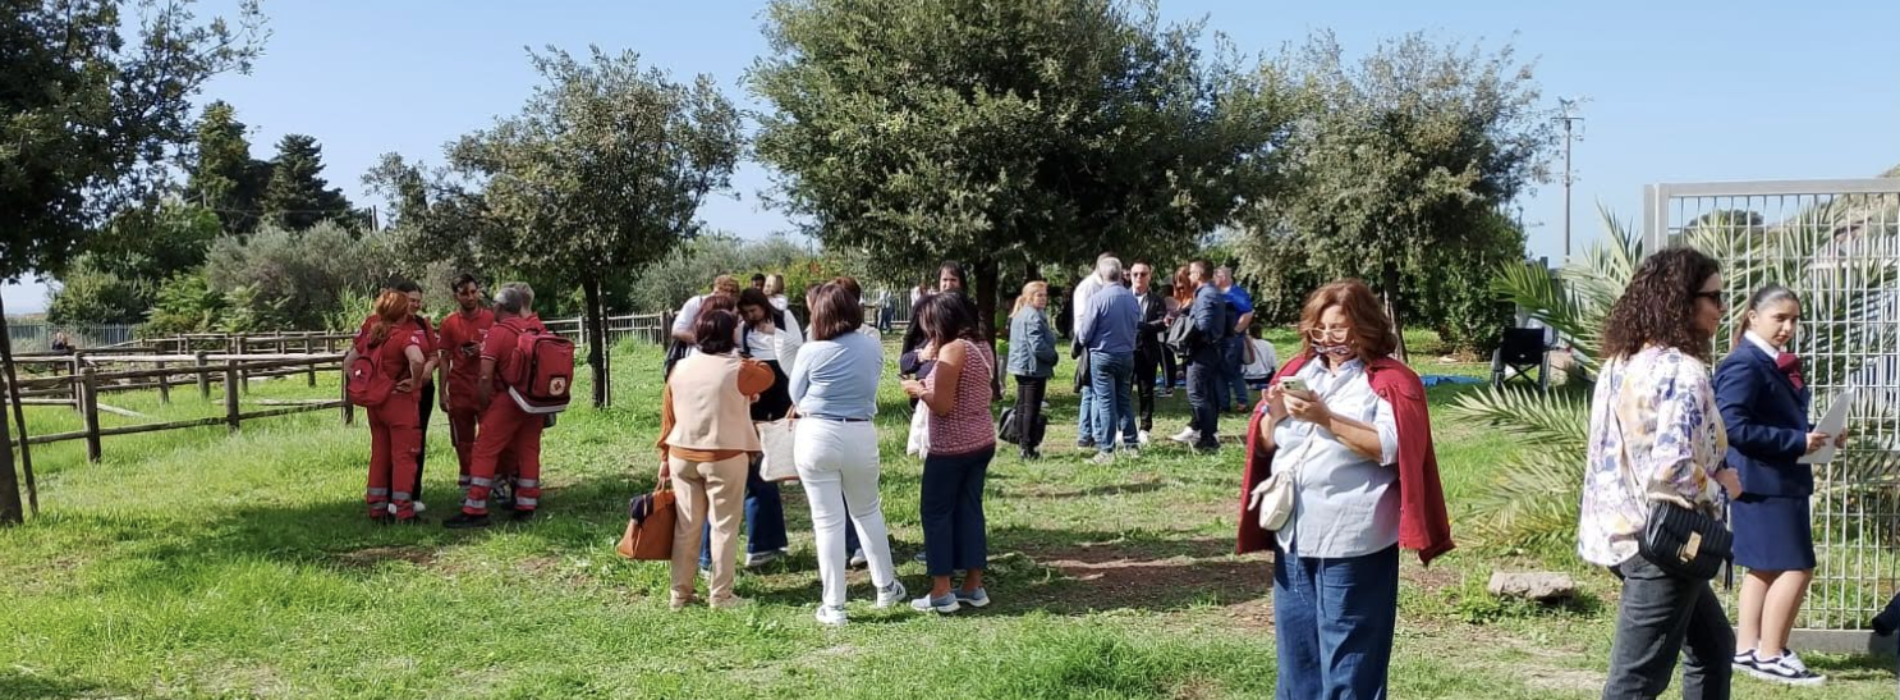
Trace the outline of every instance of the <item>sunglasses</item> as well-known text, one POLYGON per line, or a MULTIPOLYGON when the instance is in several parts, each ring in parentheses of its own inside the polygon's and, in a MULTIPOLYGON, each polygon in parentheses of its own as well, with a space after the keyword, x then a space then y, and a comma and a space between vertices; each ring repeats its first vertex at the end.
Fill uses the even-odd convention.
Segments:
POLYGON ((1720 291, 1706 291, 1696 293, 1693 297, 1709 300, 1720 308, 1728 308, 1729 304, 1725 293, 1720 291))

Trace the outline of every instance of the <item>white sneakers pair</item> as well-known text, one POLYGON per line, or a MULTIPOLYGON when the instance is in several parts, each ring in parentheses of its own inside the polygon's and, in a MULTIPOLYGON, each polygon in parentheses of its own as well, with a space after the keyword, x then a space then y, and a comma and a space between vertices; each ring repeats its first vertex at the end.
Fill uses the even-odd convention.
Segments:
MULTIPOLYGON (((889 608, 901 603, 909 594, 900 581, 893 580, 891 584, 878 590, 874 607, 880 609, 889 608)), ((842 626, 848 623, 848 614, 843 606, 829 606, 821 603, 815 614, 817 622, 829 626, 842 626)))

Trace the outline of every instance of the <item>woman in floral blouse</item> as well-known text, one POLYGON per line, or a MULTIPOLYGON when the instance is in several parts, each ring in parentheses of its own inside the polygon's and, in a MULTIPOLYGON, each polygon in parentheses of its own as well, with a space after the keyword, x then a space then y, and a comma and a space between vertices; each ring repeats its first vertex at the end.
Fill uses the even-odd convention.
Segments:
POLYGON ((1604 698, 1656 698, 1668 687, 1679 652, 1684 656, 1684 698, 1728 698, 1735 637, 1709 581, 1670 575, 1638 554, 1638 542, 1653 501, 1666 500, 1722 518, 1725 491, 1739 494, 1738 475, 1724 464, 1727 441, 1715 401, 1709 367, 1711 344, 1727 308, 1718 262, 1691 249, 1671 249, 1647 258, 1609 314, 1603 337, 1603 361, 1592 406, 1588 464, 1583 488, 1578 550, 1585 560, 1608 568, 1624 582, 1604 698))

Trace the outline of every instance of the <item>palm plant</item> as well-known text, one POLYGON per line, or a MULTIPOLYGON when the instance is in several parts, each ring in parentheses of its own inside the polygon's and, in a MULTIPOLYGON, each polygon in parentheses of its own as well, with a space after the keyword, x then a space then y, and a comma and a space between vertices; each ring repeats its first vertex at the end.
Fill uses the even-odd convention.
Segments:
MULTIPOLYGON (((1466 525, 1483 545, 1508 548, 1560 549, 1574 540, 1582 477, 1587 456, 1588 398, 1605 319, 1646 253, 1642 239, 1606 211, 1602 215, 1607 236, 1565 267, 1560 282, 1539 267, 1512 264, 1499 272, 1492 289, 1562 335, 1574 353, 1571 380, 1546 395, 1519 389, 1487 389, 1462 396, 1451 410, 1455 417, 1482 422, 1522 437, 1525 447, 1502 460, 1490 489, 1467 507, 1466 525)), ((1895 291, 1900 285, 1900 269, 1892 255, 1855 254, 1866 249, 1894 250, 1895 226, 1840 226, 1852 216, 1834 202, 1772 227, 1717 218, 1686 227, 1677 241, 1722 259, 1737 323, 1749 293, 1764 283, 1780 283, 1803 293, 1808 320, 1799 351, 1820 360, 1810 368, 1811 381, 1820 388, 1844 386, 1873 359, 1895 356, 1895 291)), ((1869 464, 1847 483, 1867 484, 1878 466, 1869 464)), ((1894 216, 1867 217, 1861 210, 1857 221, 1900 221, 1894 216)))

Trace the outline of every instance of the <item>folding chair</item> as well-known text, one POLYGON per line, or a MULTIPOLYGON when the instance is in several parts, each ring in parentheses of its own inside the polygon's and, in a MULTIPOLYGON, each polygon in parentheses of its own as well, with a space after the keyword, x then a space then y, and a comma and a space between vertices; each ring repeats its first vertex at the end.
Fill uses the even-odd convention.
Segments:
POLYGON ((1530 370, 1536 370, 1534 384, 1540 392, 1548 390, 1551 369, 1545 328, 1512 328, 1505 331, 1500 347, 1494 351, 1492 366, 1492 386, 1502 388, 1508 381, 1519 380, 1531 384, 1530 370))

